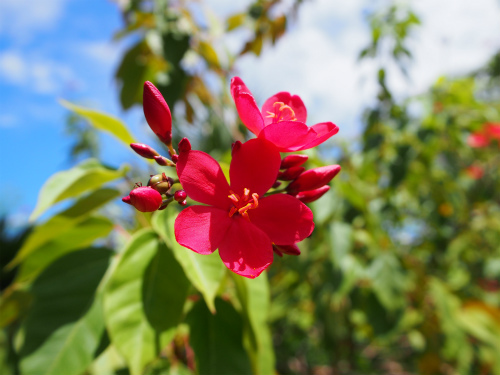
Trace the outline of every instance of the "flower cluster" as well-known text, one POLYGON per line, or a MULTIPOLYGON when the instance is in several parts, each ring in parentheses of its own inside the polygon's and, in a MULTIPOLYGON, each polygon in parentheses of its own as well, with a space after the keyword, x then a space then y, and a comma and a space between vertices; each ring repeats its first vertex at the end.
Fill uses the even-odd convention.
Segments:
POLYGON ((178 153, 172 146, 172 121, 170 109, 157 89, 150 81, 144 84, 144 114, 151 129, 168 148, 170 159, 144 144, 131 144, 132 149, 142 157, 156 160, 159 165, 175 167, 178 181, 163 174, 152 176, 145 187, 138 184, 123 201, 134 206, 138 211, 149 212, 163 209, 175 200, 182 206, 187 205, 187 198, 202 204, 189 206, 182 210, 175 221, 174 229, 177 243, 200 254, 209 254, 218 249, 220 257, 228 269, 244 277, 255 278, 273 262, 273 252, 280 256, 284 254, 300 255, 297 243, 310 236, 314 228, 313 213, 305 204, 317 200, 329 190, 328 183, 341 171, 338 164, 306 170, 304 166, 308 159, 307 155, 293 154, 282 158, 280 152, 296 152, 317 146, 338 132, 338 127, 330 122, 320 123, 310 127, 306 125, 307 112, 301 98, 284 91, 269 98, 260 111, 252 94, 240 78, 236 77, 231 82, 231 92, 239 115, 244 125, 258 137, 243 143, 233 142, 228 181, 217 161, 205 152, 193 150, 189 141, 185 138, 178 144, 178 153), (182 188, 176 190, 178 183, 182 188))
MULTIPOLYGON (((467 139, 467 142, 470 147, 480 149, 489 147, 495 140, 500 148, 500 123, 486 123, 482 125, 481 129, 477 131, 470 134, 467 139)), ((484 168, 480 163, 476 163, 465 169, 466 174, 472 179, 477 180, 482 178, 484 174, 484 168)))

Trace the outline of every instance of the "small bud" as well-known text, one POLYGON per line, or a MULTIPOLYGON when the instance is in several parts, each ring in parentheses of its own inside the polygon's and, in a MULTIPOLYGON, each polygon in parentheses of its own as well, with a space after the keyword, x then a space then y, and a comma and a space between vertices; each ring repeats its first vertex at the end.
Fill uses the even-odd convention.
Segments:
POLYGON ((296 167, 291 167, 282 172, 279 172, 278 175, 277 179, 285 181, 289 181, 294 180, 300 176, 305 170, 305 168, 300 166, 294 166, 296 167))
POLYGON ((174 200, 178 201, 176 202, 181 202, 185 201, 187 197, 187 193, 183 190, 179 190, 174 193, 174 200))
POLYGON ((179 155, 177 154, 173 154, 171 157, 173 163, 177 163, 178 161, 179 155))
POLYGON ((276 181, 272 186, 272 188, 277 188, 282 185, 282 182, 280 181, 276 181))
POLYGON ((273 250, 275 249, 282 253, 290 255, 296 255, 296 256, 301 254, 300 250, 296 244, 288 245, 279 245, 273 244, 273 250))
POLYGON ((133 205, 138 211, 145 212, 152 212, 158 210, 162 204, 162 198, 160 193, 148 186, 149 187, 139 187, 134 189, 130 192, 129 196, 122 198, 123 202, 133 205))
POLYGON ((241 147, 242 143, 241 141, 236 141, 232 144, 231 149, 231 155, 234 156, 234 153, 241 147))
POLYGON ((187 205, 187 200, 185 200, 181 202, 178 202, 179 205, 183 206, 187 205))
POLYGON ((326 192, 330 190, 330 186, 326 185, 324 186, 314 190, 299 192, 295 197, 304 203, 309 203, 317 200, 323 196, 326 192))
POLYGON ((187 139, 189 138, 183 138, 179 143, 178 147, 179 153, 187 152, 191 150, 191 145, 189 140, 187 139))
POLYGON ((152 175, 149 181, 148 182, 148 186, 159 192, 160 194, 164 194, 171 188, 173 180, 169 177, 166 176, 165 173, 161 173, 163 174, 152 175))
POLYGON ((308 160, 308 155, 295 154, 293 155, 289 155, 282 159, 280 169, 287 169, 293 167, 301 166, 303 164, 308 160))
POLYGON ((171 146, 172 136, 172 119, 170 110, 159 90, 150 82, 146 81, 144 84, 143 93, 143 108, 146 119, 152 131, 157 135, 160 140, 168 146, 171 146))
POLYGON ((306 191, 314 190, 321 187, 325 186, 327 184, 340 172, 341 168, 339 165, 331 165, 329 166, 320 167, 305 171, 295 180, 287 186, 287 191, 290 193, 295 194, 299 192, 306 191))
POLYGON ((158 165, 163 166, 172 166, 175 164, 168 159, 160 155, 157 156, 154 156, 154 159, 158 165))
POLYGON ((133 143, 129 145, 136 153, 145 158, 151 159, 155 158, 154 157, 159 155, 154 149, 149 146, 145 144, 137 143, 133 143))

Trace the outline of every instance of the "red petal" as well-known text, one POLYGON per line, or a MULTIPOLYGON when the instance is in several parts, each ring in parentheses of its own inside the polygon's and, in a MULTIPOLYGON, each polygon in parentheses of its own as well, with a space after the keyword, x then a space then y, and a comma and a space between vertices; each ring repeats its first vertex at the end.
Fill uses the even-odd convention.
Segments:
POLYGON ((228 197, 229 193, 229 186, 218 162, 209 155, 201 151, 192 150, 187 152, 183 152, 179 157, 176 167, 179 178, 183 188, 190 198, 198 202, 215 206, 224 209, 229 209, 231 202, 228 197))
POLYGON ((146 119, 151 129, 159 138, 163 142, 168 145, 171 144, 172 132, 171 134, 172 126, 172 119, 170 110, 159 90, 150 82, 146 81, 143 88, 143 108, 146 119))
POLYGON ((292 95, 288 92, 280 92, 267 99, 262 108, 262 114, 264 118, 265 125, 271 124, 274 120, 271 118, 267 118, 268 112, 274 113, 274 109, 273 104, 276 102, 281 102, 291 107, 295 114, 297 121, 301 122, 306 123, 307 111, 305 106, 301 98, 296 95, 292 95))
POLYGON ((213 207, 196 205, 184 209, 177 217, 175 221, 174 228, 176 240, 179 244, 192 250, 200 254, 209 254, 218 248, 231 225, 232 221, 228 216, 228 212, 224 210, 213 207))
POLYGON ((235 151, 234 150, 230 168, 230 173, 231 189, 240 196, 243 192, 243 188, 248 188, 251 193, 256 193, 262 197, 272 186, 276 180, 281 162, 281 158, 277 148, 271 143, 263 139, 257 138, 250 140, 243 144, 235 151))
POLYGON ((489 138, 485 135, 481 133, 472 133, 474 134, 470 134, 467 140, 467 142, 470 147, 476 148, 480 148, 487 147, 489 144, 489 138))
POLYGON ((273 243, 282 244, 292 244, 301 241, 310 235, 314 229, 313 214, 311 210, 304 204, 297 199, 291 196, 282 194, 272 195, 263 199, 259 200, 259 208, 248 211, 250 221, 267 234, 273 243))
POLYGON ((280 152, 291 152, 299 150, 305 145, 314 141, 317 137, 317 133, 311 128, 310 128, 304 123, 296 121, 283 121, 266 126, 260 133, 258 137, 266 139, 273 143, 278 148, 280 152))
POLYGON ((250 131, 256 135, 258 135, 264 126, 264 120, 253 96, 250 91, 239 77, 234 77, 231 81, 231 93, 234 100, 240 118, 243 123, 250 131))
POLYGON ((336 125, 330 122, 326 122, 324 123, 319 123, 311 127, 317 134, 317 138, 301 147, 299 150, 304 150, 312 148, 322 143, 334 135, 338 133, 339 129, 336 125))
POLYGON ((219 254, 226 267, 232 271, 242 276, 249 278, 254 278, 260 275, 273 261, 273 252, 271 242, 268 236, 261 230, 241 216, 234 216, 231 227, 227 232, 219 247, 219 254))

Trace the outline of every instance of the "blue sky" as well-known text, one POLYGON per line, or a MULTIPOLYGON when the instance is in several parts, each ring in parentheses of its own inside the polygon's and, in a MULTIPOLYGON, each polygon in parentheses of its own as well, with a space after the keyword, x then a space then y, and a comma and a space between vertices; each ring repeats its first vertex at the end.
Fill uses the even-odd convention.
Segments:
MULTIPOLYGON (((53 173, 69 167, 68 154, 72 140, 63 134, 66 112, 56 100, 63 98, 117 115, 127 123, 138 139, 147 142, 147 136, 140 109, 124 112, 119 107, 113 75, 118 61, 128 42, 115 43, 111 41, 113 35, 122 25, 117 5, 108 0, 1 0, 0 5, 0 190, 0 213, 11 212, 25 219, 34 207, 40 187, 53 173)), ((374 97, 376 84, 370 79, 376 66, 370 63, 357 64, 357 54, 369 42, 364 10, 374 1, 364 0, 312 0, 304 3, 297 20, 291 26, 289 32, 275 48, 265 48, 262 56, 258 59, 250 55, 240 60, 236 70, 258 97, 265 98, 279 91, 289 91, 302 97, 307 107, 311 122, 332 121, 340 126, 339 139, 353 138, 360 132, 360 112, 374 97)), ((401 96, 422 93, 442 74, 459 74, 482 65, 494 51, 500 49, 500 6, 497 0, 419 0, 411 2, 424 24, 411 41, 415 59, 410 69, 410 81, 404 80, 395 70, 389 77, 390 84, 401 96)), ((132 161, 136 158, 127 149, 105 137, 106 149, 103 160, 116 167, 124 161, 132 161)), ((249 1, 208 0, 218 16, 230 14, 244 8, 249 1)), ((232 48, 241 44, 241 35, 220 35, 221 42, 232 48)))

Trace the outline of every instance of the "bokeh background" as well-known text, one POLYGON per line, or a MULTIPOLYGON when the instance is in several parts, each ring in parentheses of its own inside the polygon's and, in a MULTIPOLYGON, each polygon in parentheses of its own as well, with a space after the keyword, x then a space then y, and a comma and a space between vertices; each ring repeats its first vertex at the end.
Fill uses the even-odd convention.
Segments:
MULTIPOLYGON (((113 186, 123 197, 136 181, 146 182, 149 174, 161 171, 136 156, 112 134, 98 130, 92 122, 65 107, 60 100, 113 115, 125 124, 135 139, 161 149, 144 120, 141 106, 143 81, 152 80, 163 93, 174 114, 174 141, 188 135, 194 146, 228 162, 231 141, 249 139, 237 116, 228 92, 230 77, 240 75, 260 103, 279 90, 300 95, 308 108, 308 124, 329 120, 340 126, 340 133, 309 154, 309 167, 336 163, 344 168, 327 195, 312 205, 317 227, 313 236, 301 245, 302 256, 279 258, 265 276, 270 307, 263 321, 273 339, 265 349, 273 354, 258 371, 251 349, 246 347, 254 373, 271 368, 281 374, 421 373, 426 374, 500 374, 500 326, 500 134, 500 3, 493 0, 461 1, 400 1, 260 0, 256 1, 78 0, 3 0, 0 4, 0 155, 2 235, 2 372, 38 375, 51 356, 47 348, 57 330, 86 316, 86 308, 61 317, 54 330, 35 337, 31 347, 19 338, 44 319, 35 301, 48 266, 89 246, 106 246, 119 255, 131 235, 145 227, 160 231, 151 216, 135 213, 112 194, 101 199, 94 209, 108 221, 88 223, 74 232, 54 232, 54 236, 36 237, 83 193, 97 192, 97 184, 59 199, 39 195, 46 181, 56 172, 71 169, 92 157, 104 166, 102 183, 114 180, 113 186), (31 214, 44 198, 46 204, 35 217, 31 214), (129 164, 127 175, 113 169, 129 164)), ((178 343, 190 336, 180 329, 173 340, 185 351, 168 353, 165 363, 146 361, 141 368, 120 359, 103 367, 95 367, 100 354, 127 358, 112 335, 103 350, 67 374, 144 373, 203 372, 204 362, 190 360, 188 347, 178 343), (108 354, 115 344, 121 354, 108 354)), ((231 290, 240 284, 226 275, 217 279, 216 295, 226 297, 243 317, 246 303, 233 301, 231 290)), ((204 293, 203 287, 191 280, 191 294, 204 293)), ((123 329, 106 326, 105 333, 123 329)))

